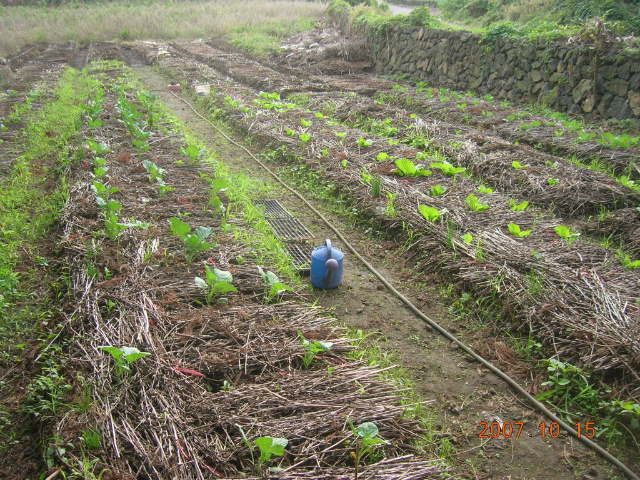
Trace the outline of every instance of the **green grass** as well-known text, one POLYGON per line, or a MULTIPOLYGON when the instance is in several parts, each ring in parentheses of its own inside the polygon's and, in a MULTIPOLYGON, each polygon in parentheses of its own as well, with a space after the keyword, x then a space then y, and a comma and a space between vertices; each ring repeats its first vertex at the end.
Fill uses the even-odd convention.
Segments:
POLYGON ((241 32, 235 29, 245 28, 249 32, 264 32, 266 37, 276 37, 279 32, 296 32, 322 17, 327 9, 324 3, 292 0, 277 1, 259 0, 231 0, 226 2, 206 1, 184 1, 158 0, 143 2, 121 0, 116 2, 82 3, 68 3, 55 8, 31 7, 0 7, 0 55, 14 52, 25 44, 36 42, 63 43, 69 41, 85 44, 98 41, 149 39, 162 39, 169 40, 207 38, 219 36, 232 40, 241 32))
POLYGON ((235 46, 254 54, 263 55, 279 51, 282 40, 288 37, 307 30, 311 30, 316 22, 316 20, 309 18, 303 18, 291 23, 268 23, 256 26, 251 24, 234 27, 228 36, 230 43, 235 46))

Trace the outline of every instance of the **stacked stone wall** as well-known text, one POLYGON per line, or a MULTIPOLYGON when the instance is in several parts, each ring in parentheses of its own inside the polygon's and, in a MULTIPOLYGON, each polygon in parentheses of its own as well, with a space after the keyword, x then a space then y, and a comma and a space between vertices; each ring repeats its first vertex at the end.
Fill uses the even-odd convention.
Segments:
POLYGON ((370 36, 374 64, 378 73, 388 75, 401 75, 432 84, 489 94, 502 99, 531 102, 545 105, 552 109, 591 117, 625 119, 640 117, 640 54, 627 52, 623 49, 607 45, 599 54, 595 46, 500 39, 491 47, 481 44, 481 36, 461 31, 437 30, 415 27, 395 27, 384 35, 370 36))

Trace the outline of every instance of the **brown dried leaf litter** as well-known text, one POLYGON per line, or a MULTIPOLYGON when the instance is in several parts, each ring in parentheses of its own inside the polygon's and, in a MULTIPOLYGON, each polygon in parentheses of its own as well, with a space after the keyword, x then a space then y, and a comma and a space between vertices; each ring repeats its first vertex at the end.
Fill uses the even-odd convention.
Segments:
MULTIPOLYGON (((640 396, 640 379, 636 371, 640 363, 640 310, 639 305, 640 279, 638 273, 624 269, 614 257, 615 251, 579 241, 570 245, 555 234, 553 227, 563 223, 562 219, 545 214, 537 222, 532 211, 514 212, 499 193, 486 198, 493 207, 485 212, 471 212, 464 201, 467 195, 475 192, 474 182, 458 178, 455 185, 450 178, 435 174, 426 179, 412 180, 382 175, 383 190, 398 196, 393 200, 399 217, 394 220, 384 213, 387 199, 372 199, 370 185, 362 181, 361 168, 381 168, 374 159, 379 151, 396 152, 376 140, 372 148, 361 148, 354 142, 357 137, 376 138, 371 134, 341 126, 335 129, 348 133, 345 143, 337 141, 333 131, 318 122, 308 129, 313 138, 305 145, 285 134, 284 127, 299 128, 300 117, 312 120, 311 115, 296 111, 281 113, 262 111, 254 118, 219 102, 216 107, 222 109, 235 127, 249 134, 262 145, 274 147, 286 146, 293 161, 306 160, 309 165, 322 171, 323 177, 348 193, 361 210, 373 215, 386 227, 396 232, 401 242, 407 230, 423 233, 412 248, 425 252, 422 264, 423 272, 445 272, 474 289, 477 298, 489 298, 508 306, 506 319, 515 325, 528 325, 564 359, 597 370, 618 372, 618 390, 624 395, 640 396), (419 203, 449 210, 445 222, 429 223, 417 212, 419 203), (535 225, 534 234, 522 241, 504 233, 509 222, 519 223, 523 229, 535 225), (441 184, 450 188, 453 194, 445 197, 427 196, 428 186, 441 184), (471 245, 461 242, 460 235, 471 232, 475 240, 471 245), (532 278, 537 276, 542 283, 539 293, 532 286, 532 278), (320 153, 325 149, 330 152, 329 160, 320 153), (342 159, 348 159, 349 169, 342 166, 342 159), (539 253, 539 261, 532 253, 539 253)), ((599 173, 562 164, 560 182, 566 184, 547 200, 562 202, 568 212, 577 212, 631 196, 625 187, 613 186, 599 173), (584 187, 590 192, 588 199, 581 193, 584 187)), ((537 162, 530 172, 504 171, 506 164, 492 174, 492 165, 479 150, 468 143, 458 156, 470 167, 481 169, 508 192, 518 192, 520 176, 527 183, 540 183, 542 178, 558 178, 550 172, 536 173, 543 170, 550 156, 527 149, 526 164, 537 162)), ((219 82, 219 98, 226 96, 248 103, 252 91, 237 85, 227 89, 219 82)), ((436 138, 452 139, 451 126, 432 121, 429 127, 436 138)), ((324 94, 325 99, 336 99, 338 112, 348 113, 353 105, 344 104, 344 95, 324 94)), ((523 197, 535 203, 546 201, 549 189, 535 190, 523 197)), ((168 55, 159 62, 175 67, 182 60, 168 55)), ((491 157, 503 164, 513 158, 501 153, 491 157)), ((487 138, 503 151, 505 142, 497 138, 487 138)), ((354 97, 353 103, 370 104, 368 99, 354 97)), ((215 79, 215 72, 202 65, 203 71, 215 79)))
MULTIPOLYGON (((94 401, 86 414, 71 413, 54 421, 53 430, 63 443, 80 435, 84 429, 99 427, 102 435, 101 451, 94 453, 102 466, 121 478, 156 478, 203 479, 252 475, 251 455, 242 438, 240 426, 251 441, 260 436, 284 437, 290 441, 284 457, 270 462, 285 469, 277 478, 353 478, 353 437, 348 423, 374 422, 380 429, 380 436, 390 442, 377 462, 360 468, 366 478, 395 479, 421 479, 438 475, 443 468, 420 454, 410 443, 428 433, 404 415, 406 407, 400 407, 400 391, 380 377, 381 369, 347 359, 342 353, 353 348, 323 311, 294 301, 264 306, 256 265, 235 265, 230 261, 241 252, 247 259, 252 254, 223 239, 217 247, 199 256, 193 266, 183 263, 180 243, 170 232, 168 219, 181 211, 193 212, 186 220, 191 226, 220 224, 211 212, 202 211, 208 198, 206 181, 198 179, 202 168, 175 168, 179 145, 166 141, 155 142, 150 153, 138 155, 127 144, 113 141, 121 127, 113 119, 105 130, 112 153, 107 155, 111 185, 121 188, 114 196, 123 206, 120 217, 152 222, 150 230, 127 229, 115 242, 95 234, 104 226, 95 206, 88 171, 75 171, 64 221, 66 264, 71 267, 70 301, 65 304, 66 325, 62 336, 72 340, 68 370, 79 372, 94 401), (234 284, 241 292, 230 296, 227 305, 203 306, 204 296, 193 284, 193 276, 200 275, 203 261, 234 273, 234 284), (131 374, 116 375, 112 358, 99 347, 104 345, 135 347, 152 355, 133 363, 131 374), (169 171, 163 178, 177 190, 159 199, 143 172, 130 173, 133 166, 147 158, 169 171), (302 369, 302 349, 298 331, 308 339, 334 342, 334 348, 314 361, 312 369, 302 369), (89 276, 88 264, 101 273, 107 267, 112 277, 89 276), (128 162, 117 161, 128 153, 128 162)), ((68 457, 81 461, 83 453, 68 451, 68 457)), ((103 141, 98 130, 90 134, 103 141)))

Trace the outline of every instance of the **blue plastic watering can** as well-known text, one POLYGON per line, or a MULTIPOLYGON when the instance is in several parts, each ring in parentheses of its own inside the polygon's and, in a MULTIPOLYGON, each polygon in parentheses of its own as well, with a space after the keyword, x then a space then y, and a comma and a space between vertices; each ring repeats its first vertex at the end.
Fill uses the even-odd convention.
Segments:
POLYGON ((310 273, 312 285, 318 288, 327 289, 337 288, 342 282, 344 254, 337 248, 331 246, 331 242, 328 238, 323 246, 318 247, 312 252, 311 259, 310 273))

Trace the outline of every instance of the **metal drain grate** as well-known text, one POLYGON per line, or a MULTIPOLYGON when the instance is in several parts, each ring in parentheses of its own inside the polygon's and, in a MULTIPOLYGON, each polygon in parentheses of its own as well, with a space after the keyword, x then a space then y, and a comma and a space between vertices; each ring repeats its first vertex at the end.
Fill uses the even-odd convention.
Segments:
POLYGON ((267 218, 267 221, 278 238, 288 242, 304 241, 316 238, 296 217, 286 217, 284 218, 267 218))
POLYGON ((293 266, 306 273, 310 272, 310 263, 313 246, 307 242, 316 238, 306 227, 301 221, 294 217, 276 200, 270 199, 260 202, 265 208, 265 217, 277 238, 285 242, 285 246, 291 257, 293 266))
POLYGON ((291 217, 291 214, 276 200, 269 199, 255 203, 265 206, 265 210, 264 214, 266 218, 274 218, 291 217))
POLYGON ((310 272, 311 254, 313 250, 313 246, 304 244, 290 243, 285 245, 285 247, 291 256, 293 266, 301 271, 306 273, 310 272))

